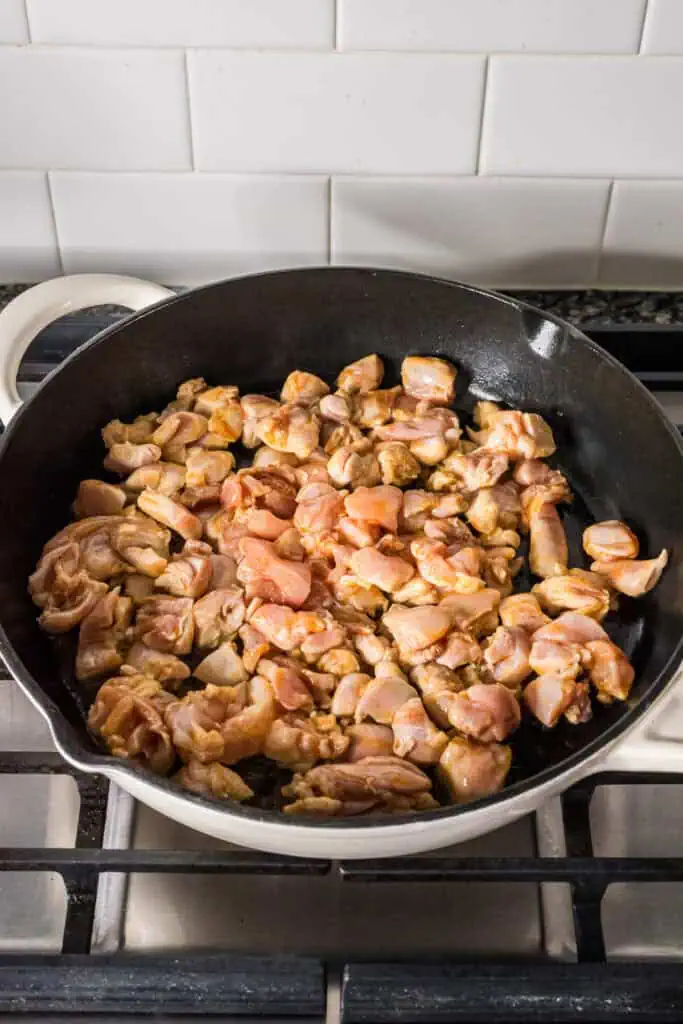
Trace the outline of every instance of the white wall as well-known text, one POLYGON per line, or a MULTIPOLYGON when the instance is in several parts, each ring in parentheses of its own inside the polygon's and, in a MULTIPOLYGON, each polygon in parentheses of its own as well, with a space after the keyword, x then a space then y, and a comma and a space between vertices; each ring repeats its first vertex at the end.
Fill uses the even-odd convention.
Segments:
POLYGON ((498 286, 683 287, 683 0, 336 0, 107 0, 0 0, 0 281, 27 281, 66 271, 107 270, 139 274, 172 284, 190 284, 259 268, 327 262, 399 265, 498 286))

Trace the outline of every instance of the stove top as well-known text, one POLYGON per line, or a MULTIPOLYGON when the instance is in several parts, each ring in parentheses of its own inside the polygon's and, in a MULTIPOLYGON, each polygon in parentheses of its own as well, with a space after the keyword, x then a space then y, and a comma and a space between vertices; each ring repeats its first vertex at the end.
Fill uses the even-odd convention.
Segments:
MULTIPOLYGON (((528 818, 475 841, 426 855, 389 861, 323 862, 252 853, 189 831, 143 807, 103 779, 73 772, 53 751, 46 727, 12 681, 0 679, 0 1014, 110 1018, 213 1016, 226 1021, 245 1016, 271 1022, 297 1017, 344 1024, 456 1021, 683 1021, 683 776, 605 774, 580 784, 528 818)), ((626 363, 654 391, 676 423, 683 423, 683 327, 590 327, 587 332, 626 363)), ((54 325, 34 343, 22 367, 20 390, 27 394, 63 356, 113 319, 88 316, 54 325)), ((669 734, 683 737, 683 702, 664 710, 669 734)))

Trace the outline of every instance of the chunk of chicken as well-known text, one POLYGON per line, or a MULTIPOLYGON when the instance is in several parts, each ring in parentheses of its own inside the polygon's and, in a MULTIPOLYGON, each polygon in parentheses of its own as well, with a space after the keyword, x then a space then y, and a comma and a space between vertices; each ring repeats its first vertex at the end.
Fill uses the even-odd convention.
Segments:
POLYGON ((531 672, 529 660, 531 645, 528 633, 521 627, 499 626, 491 637, 484 653, 484 660, 491 674, 496 681, 510 687, 517 687, 531 672))
POLYGON ((131 599, 120 595, 120 586, 110 591, 101 598, 80 624, 79 636, 75 667, 76 678, 80 681, 99 677, 114 672, 120 668, 123 662, 122 648, 132 619, 133 603, 131 599))
POLYGON ((449 791, 455 803, 464 803, 483 798, 494 794, 503 788, 511 764, 512 754, 509 747, 495 743, 484 744, 462 736, 456 736, 450 741, 439 762, 438 775, 449 791))
POLYGON ((548 501, 541 495, 530 503, 527 512, 530 533, 529 564, 532 572, 536 575, 545 578, 566 574, 568 561, 568 548, 566 536, 560 517, 554 504, 548 501))
POLYGON ((610 608, 610 593, 606 586, 602 584, 599 576, 579 570, 570 570, 569 574, 560 576, 546 578, 543 582, 534 586, 533 591, 543 608, 551 613, 556 614, 564 610, 573 610, 600 621, 606 616, 610 608))
POLYGON ((159 577, 165 570, 169 555, 170 532, 151 519, 141 516, 122 521, 111 530, 111 544, 116 552, 139 573, 155 578, 159 577))
POLYGON ((186 540, 197 540, 201 537, 203 528, 201 520, 185 507, 166 496, 151 490, 145 490, 139 496, 137 500, 138 507, 153 519, 177 532, 186 540))
POLYGON ((551 639, 533 639, 529 659, 529 663, 532 670, 540 676, 548 675, 566 678, 576 678, 583 669, 582 649, 579 645, 551 639))
POLYGON ((378 388, 382 381, 384 370, 382 360, 374 353, 346 366, 339 375, 336 382, 338 390, 345 394, 351 394, 356 393, 365 394, 378 388))
POLYGON ((135 627, 136 637, 149 647, 172 654, 183 655, 190 653, 194 637, 193 602, 189 597, 153 596, 147 599, 140 606, 137 613, 135 627))
POLYGON ((603 627, 596 621, 580 613, 568 611, 561 614, 558 618, 535 631, 533 638, 534 642, 544 639, 549 639, 565 643, 582 645, 594 640, 607 640, 608 636, 603 627))
POLYGON ((382 623, 391 634, 400 649, 401 656, 430 647, 447 635, 452 625, 452 616, 450 611, 442 607, 427 606, 411 608, 405 608, 395 604, 383 615, 382 623))
POLYGON ((460 630, 470 632, 476 638, 493 632, 498 624, 498 608, 501 599, 498 591, 490 587, 473 594, 451 594, 442 600, 439 607, 441 611, 446 612, 452 624, 460 630))
POLYGON ((372 487, 379 484, 382 476, 379 461, 373 451, 358 451, 353 445, 339 447, 330 458, 327 467, 328 474, 332 481, 339 487, 372 487))
POLYGON ((196 760, 203 764, 223 760, 225 745, 222 729, 227 721, 238 716, 245 708, 247 697, 246 686, 220 687, 208 684, 203 690, 190 692, 181 699, 170 702, 164 712, 165 721, 177 750, 185 761, 196 760))
POLYGON ((297 608, 304 604, 311 590, 312 575, 310 565, 282 558, 278 556, 272 543, 257 538, 244 538, 240 544, 242 559, 238 565, 237 574, 238 578, 245 586, 248 598, 259 597, 266 601, 271 601, 297 608))
POLYGON ((594 560, 600 562, 610 562, 625 559, 636 559, 639 553, 639 543, 638 539, 631 529, 623 522, 616 520, 607 520, 590 525, 584 530, 582 539, 585 552, 594 560))
POLYGON ((105 528, 91 533, 83 538, 79 543, 80 553, 80 568, 94 579, 106 581, 126 571, 128 566, 113 549, 110 529, 105 528))
POLYGON ((403 503, 403 494, 397 487, 381 485, 376 487, 359 487, 345 498, 344 503, 347 515, 354 519, 382 527, 392 533, 396 533, 398 529, 398 519, 403 503))
POLYGON ((211 569, 211 576, 208 589, 211 590, 222 589, 237 584, 237 565, 235 559, 228 555, 211 553, 210 557, 211 569))
POLYGON ((185 483, 187 487, 196 488, 219 484, 235 469, 235 459, 231 452, 216 450, 207 450, 200 448, 190 448, 188 452, 185 467, 185 483))
POLYGON ((532 486, 543 487, 556 501, 565 500, 570 500, 571 494, 567 479, 558 471, 553 469, 540 459, 524 459, 515 464, 513 471, 513 478, 516 483, 525 488, 532 486))
POLYGON ((297 612, 288 607, 272 603, 267 603, 261 605, 250 617, 250 623, 269 643, 283 651, 291 651, 301 646, 309 635, 323 631, 326 627, 325 620, 318 614, 311 612, 297 612))
POLYGON ((446 703, 449 723, 461 733, 485 743, 504 740, 519 726, 521 715, 516 697, 508 687, 496 682, 488 684, 477 683, 456 694, 451 694, 446 703))
POLYGON ((153 443, 164 449, 168 446, 185 446, 197 442, 207 431, 208 427, 207 418, 197 413, 182 411, 174 412, 163 420, 153 433, 152 438, 153 443))
POLYGON ((306 716, 302 714, 289 712, 278 718, 273 722, 265 740, 264 753, 274 761, 294 771, 306 771, 320 760, 336 759, 344 754, 350 743, 349 737, 345 736, 331 716, 306 716))
POLYGON ((453 365, 445 360, 433 357, 410 356, 403 359, 401 370, 402 385, 406 393, 418 399, 439 405, 450 405, 454 400, 457 371, 453 365))
POLYGON ((232 686, 246 681, 249 677, 246 669, 232 641, 226 640, 204 658, 195 668, 193 673, 195 677, 206 684, 212 684, 218 686, 232 686))
POLYGON ((195 627, 195 644, 201 648, 215 648, 224 640, 232 638, 245 621, 245 610, 244 595, 239 587, 232 586, 224 588, 212 590, 193 604, 193 616, 195 627))
POLYGON ((330 709, 332 714, 339 718, 350 718, 354 716, 359 701, 365 689, 371 681, 371 677, 363 672, 353 672, 340 679, 333 696, 330 709))
POLYGON ((164 684, 171 684, 187 679, 191 674, 189 666, 175 655, 156 650, 138 641, 132 645, 126 656, 125 665, 131 667, 135 672, 155 679, 164 684))
POLYGON ((168 462, 159 462, 140 467, 132 472, 125 481, 126 490, 138 493, 149 489, 170 497, 178 496, 184 485, 186 473, 185 468, 181 465, 168 462))
POLYGON ((352 572, 363 582, 373 585, 386 592, 391 593, 401 589, 415 574, 415 570, 409 563, 399 556, 384 555, 375 548, 361 548, 351 556, 350 565, 352 572))
POLYGON ((535 595, 530 593, 518 593, 510 596, 501 601, 499 609, 500 618, 503 625, 511 628, 520 627, 524 629, 529 633, 533 633, 544 625, 550 622, 549 617, 543 612, 535 595))
POLYGON ((552 727, 558 722, 560 717, 571 705, 576 693, 576 682, 571 678, 566 676, 551 674, 546 674, 537 677, 530 682, 523 691, 524 702, 535 717, 546 727, 552 727))
POLYGON ((300 460, 306 460, 319 445, 320 421, 316 413, 299 405, 288 404, 279 407, 276 411, 257 421, 255 429, 256 435, 265 444, 274 450, 293 454, 300 460))
POLYGON ((280 656, 273 658, 262 658, 257 667, 258 674, 267 679, 270 684, 277 702, 286 711, 306 710, 310 711, 313 707, 313 701, 310 688, 301 668, 294 660, 280 656))
POLYGON ((635 676, 634 670, 623 651, 609 640, 590 641, 585 645, 590 657, 589 670, 590 678, 598 693, 598 699, 604 703, 610 703, 614 700, 625 701, 629 695, 635 676))
POLYGON ((129 759, 149 769, 156 774, 167 775, 175 758, 175 753, 168 730, 162 717, 162 691, 158 682, 143 676, 112 678, 100 688, 88 714, 88 724, 91 730, 102 738, 113 756, 129 759))
POLYGON ((251 508, 266 509, 282 520, 292 518, 296 509, 296 488, 290 468, 285 466, 279 466, 266 469, 260 468, 241 471, 237 475, 226 478, 221 489, 221 503, 226 510, 233 515, 242 514, 251 508))
POLYGON ((297 530, 303 533, 328 533, 335 529, 344 507, 342 495, 327 483, 311 483, 303 487, 297 494, 297 505, 294 517, 294 524, 297 530))
POLYGON ((431 720, 420 698, 414 697, 401 705, 394 715, 391 724, 394 740, 393 751, 396 755, 416 764, 437 764, 448 742, 446 733, 437 728, 431 720))
POLYGON ((363 722, 367 717, 379 724, 391 725, 394 717, 399 708, 410 699, 418 696, 417 691, 402 677, 401 672, 397 674, 377 677, 365 686, 356 707, 355 714, 355 722, 363 722))
POLYGON ((381 476, 381 484, 403 487, 409 484, 419 476, 420 470, 420 463, 407 446, 400 442, 384 442, 376 446, 376 454, 381 476))
POLYGON ((394 656, 394 649, 391 641, 387 638, 382 636, 371 634, 359 634, 353 637, 354 646, 364 661, 369 665, 377 665, 380 661, 390 659, 394 656))
POLYGON ((591 571, 606 579, 611 586, 616 590, 631 597, 638 597, 650 592, 658 582, 668 562, 668 551, 664 548, 657 558, 646 560, 623 559, 604 562, 596 561, 591 564, 591 571))
POLYGON ((91 579, 86 572, 79 568, 80 556, 79 545, 74 542, 61 545, 43 553, 35 571, 29 579, 29 591, 33 600, 42 610, 38 622, 45 631, 56 634, 67 632, 83 621, 107 592, 107 584, 91 579))
POLYGON ((434 465, 446 457, 450 447, 456 444, 460 437, 461 431, 458 417, 452 410, 431 408, 425 415, 416 415, 412 418, 404 420, 395 419, 392 423, 375 428, 374 434, 379 440, 408 443, 413 454, 422 462, 428 465, 434 465), (420 442, 441 441, 439 445, 424 445, 420 442))
POLYGON ((128 474, 139 468, 160 461, 162 454, 161 447, 153 443, 134 444, 130 442, 123 442, 111 445, 103 464, 105 469, 123 475, 128 474))
POLYGON ((81 481, 73 507, 73 514, 78 519, 101 515, 106 516, 115 515, 123 509, 126 501, 126 496, 123 488, 95 479, 90 479, 81 481))
POLYGON ((273 399, 259 395, 244 395, 241 400, 241 408, 243 416, 242 442, 246 448, 256 448, 261 443, 259 433, 259 425, 261 421, 269 416, 276 414, 280 407, 280 403, 273 399))
POLYGON ((393 752, 394 736, 391 728, 371 722, 358 723, 345 726, 344 733, 350 741, 343 759, 351 764, 369 757, 378 757, 391 756, 393 752))
POLYGON ((156 587, 167 590, 176 596, 198 598, 205 594, 209 586, 212 576, 212 552, 210 546, 202 542, 196 541, 186 541, 182 553, 172 556, 161 576, 156 579, 156 587))
POLYGON ((319 408, 319 412, 323 419, 331 421, 335 423, 343 423, 349 420, 352 414, 352 404, 348 397, 339 393, 324 396, 320 401, 319 408))
POLYGON ((481 533, 488 535, 500 528, 507 529, 517 529, 521 509, 518 486, 512 480, 508 482, 479 490, 474 500, 468 509, 466 515, 470 524, 481 533))
POLYGON ((490 414, 484 438, 480 438, 486 448, 504 453, 514 459, 543 459, 555 453, 556 447, 551 428, 541 416, 531 413, 504 410, 490 414))
POLYGON ((290 786, 283 790, 284 796, 296 798, 296 802, 289 807, 290 813, 295 812, 298 804, 311 797, 322 796, 338 802, 335 813, 348 814, 361 813, 368 810, 399 811, 426 809, 438 806, 430 794, 431 780, 419 767, 394 756, 383 757, 369 757, 353 763, 323 764, 309 770, 303 778, 295 778, 290 786))
POLYGON ((448 636, 445 650, 435 659, 437 664, 451 670, 454 670, 468 664, 476 664, 481 661, 482 655, 480 646, 474 638, 465 632, 452 631, 448 636))
POLYGON ((129 443, 136 444, 143 444, 149 441, 157 424, 157 413, 151 413, 142 416, 138 416, 132 424, 126 424, 117 419, 110 421, 101 431, 102 436, 105 446, 109 449, 115 444, 129 443))
POLYGON ((459 478, 461 486, 466 492, 476 492, 483 488, 488 488, 498 483, 509 467, 509 458, 503 453, 491 451, 485 448, 480 448, 468 454, 453 452, 444 461, 444 468, 459 478))
POLYGON ((236 772, 224 765, 218 763, 204 764, 195 760, 191 760, 181 768, 174 778, 177 783, 189 791, 197 794, 242 802, 253 798, 254 793, 236 772))
POLYGON ((357 396, 355 403, 354 420, 357 424, 366 429, 370 429, 388 422, 391 418, 396 401, 401 393, 401 388, 374 390, 365 394, 357 396))
POLYGON ((126 575, 123 586, 126 596, 131 597, 136 605, 140 603, 153 594, 154 590, 154 578, 136 573, 130 573, 126 575))
POLYGON ((420 575, 429 583, 441 589, 458 594, 471 594, 484 589, 484 582, 475 574, 471 573, 472 568, 479 569, 478 559, 474 567, 469 560, 464 563, 458 561, 458 552, 449 558, 449 549, 445 543, 425 537, 419 537, 411 542, 410 550, 416 561, 420 575))

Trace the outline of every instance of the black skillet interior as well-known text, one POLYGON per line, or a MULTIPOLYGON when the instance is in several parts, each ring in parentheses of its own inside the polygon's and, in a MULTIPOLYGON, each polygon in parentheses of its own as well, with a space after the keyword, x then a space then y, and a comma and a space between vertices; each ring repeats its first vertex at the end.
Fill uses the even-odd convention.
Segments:
MULTIPOLYGON (((554 428, 559 450, 555 460, 569 478, 577 499, 564 516, 572 547, 572 565, 587 566, 580 547, 581 529, 593 519, 623 518, 638 532, 646 557, 668 547, 672 560, 658 588, 639 603, 624 599, 619 614, 606 622, 614 639, 632 656, 638 674, 630 706, 643 708, 667 680, 683 633, 683 455, 679 441, 641 385, 598 347, 567 326, 525 306, 463 286, 398 272, 333 268, 283 272, 233 280, 185 294, 154 311, 138 315, 95 339, 52 376, 10 426, 0 452, 0 619, 6 655, 35 695, 51 710, 62 740, 75 753, 98 752, 84 725, 82 700, 58 647, 39 630, 25 584, 45 541, 69 520, 69 505, 81 478, 102 476, 100 427, 113 417, 129 419, 141 412, 160 408, 173 397, 179 381, 200 375, 215 383, 237 383, 243 393, 276 391, 292 368, 309 369, 331 382, 344 364, 375 351, 385 360, 389 384, 397 378, 402 358, 410 352, 448 357, 460 367, 457 408, 468 409, 476 397, 489 397, 545 416, 554 428)), ((616 705, 599 709, 593 721, 582 727, 561 726, 550 732, 527 722, 514 739, 514 780, 526 779, 577 754, 624 719, 630 708, 616 705)))

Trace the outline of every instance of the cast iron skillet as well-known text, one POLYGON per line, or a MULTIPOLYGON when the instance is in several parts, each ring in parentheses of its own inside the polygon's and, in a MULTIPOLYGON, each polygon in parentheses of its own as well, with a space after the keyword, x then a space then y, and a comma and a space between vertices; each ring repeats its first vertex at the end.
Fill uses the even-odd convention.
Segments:
MULTIPOLYGON (((549 732, 527 721, 514 737, 514 767, 506 790, 484 802, 493 805, 544 783, 593 754, 633 724, 672 678, 681 658, 683 627, 683 449, 678 436, 646 390, 623 367, 576 329, 525 304, 463 285, 402 272, 329 268, 288 271, 235 279, 185 293, 108 329, 67 359, 11 421, 0 450, 0 650, 16 678, 47 715, 62 753, 91 770, 113 764, 85 728, 84 718, 92 693, 72 681, 72 659, 38 628, 26 584, 44 543, 69 520, 69 507, 80 479, 103 476, 100 429, 110 418, 132 419, 137 413, 163 407, 186 377, 203 376, 213 383, 238 383, 242 393, 277 391, 292 368, 310 370, 331 382, 344 365, 373 351, 381 354, 387 369, 386 385, 395 383, 405 354, 433 354, 448 358, 459 366, 457 409, 468 409, 478 396, 542 414, 552 426, 558 445, 557 463, 567 475, 577 498, 563 514, 575 565, 587 565, 580 548, 580 532, 591 519, 622 518, 633 527, 643 542, 643 558, 669 548, 670 563, 656 590, 638 602, 623 599, 620 615, 607 621, 608 630, 633 659, 637 680, 629 703, 597 708, 593 721, 580 727, 561 725, 549 732)), ((273 817, 269 809, 231 806, 228 813, 249 818, 273 817)), ((419 816, 421 820, 469 813, 467 807, 448 807, 419 816)), ((310 828, 345 828, 346 820, 305 824, 310 828)), ((355 819, 352 827, 381 824, 381 818, 355 819)), ((164 789, 174 784, 147 775, 146 782, 164 789)), ((117 761, 118 770, 138 774, 136 767, 117 761)), ((293 829, 300 823, 278 815, 278 821, 293 829)), ((205 798, 187 794, 187 800, 206 804, 205 798)))

